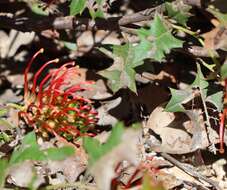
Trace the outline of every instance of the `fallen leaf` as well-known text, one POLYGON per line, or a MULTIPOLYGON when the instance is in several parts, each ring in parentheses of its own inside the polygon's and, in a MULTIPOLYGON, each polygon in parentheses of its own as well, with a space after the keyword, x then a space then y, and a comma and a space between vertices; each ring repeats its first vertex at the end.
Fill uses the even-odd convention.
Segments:
MULTIPOLYGON (((207 138, 206 131, 204 125, 200 125, 201 129, 199 132, 195 129, 195 123, 188 118, 185 114, 179 113, 175 113, 165 112, 163 106, 159 106, 152 112, 145 127, 151 129, 156 134, 160 136, 161 140, 161 145, 155 145, 152 149, 159 152, 164 152, 174 154, 183 154, 187 153, 192 152, 199 148, 202 149, 208 147, 209 144, 207 138), (196 134, 199 133, 199 143, 194 141, 198 140, 196 134)), ((216 143, 218 142, 218 134, 216 133, 217 136, 216 143)), ((151 145, 152 147, 152 142, 151 145)))

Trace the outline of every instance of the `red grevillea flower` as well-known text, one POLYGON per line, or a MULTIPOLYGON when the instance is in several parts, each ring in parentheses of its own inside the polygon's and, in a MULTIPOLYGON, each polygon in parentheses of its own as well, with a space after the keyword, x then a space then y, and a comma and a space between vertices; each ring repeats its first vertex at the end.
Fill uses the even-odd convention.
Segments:
POLYGON ((44 134, 49 133, 62 136, 68 140, 71 140, 84 135, 88 135, 87 131, 93 127, 94 127, 97 122, 97 113, 93 107, 91 101, 76 94, 76 93, 88 89, 83 85, 89 85, 93 83, 92 81, 86 81, 82 83, 76 84, 70 86, 70 78, 79 75, 79 68, 74 66, 75 62, 70 62, 66 63, 56 70, 51 72, 44 77, 39 84, 37 88, 37 81, 39 77, 42 72, 48 65, 56 63, 60 60, 57 59, 51 60, 42 65, 41 67, 34 76, 33 80, 33 84, 31 88, 29 88, 28 81, 28 73, 33 62, 36 57, 45 50, 41 49, 35 53, 29 62, 25 70, 24 75, 24 110, 19 112, 19 117, 24 119, 27 124, 33 126, 37 129, 44 134))

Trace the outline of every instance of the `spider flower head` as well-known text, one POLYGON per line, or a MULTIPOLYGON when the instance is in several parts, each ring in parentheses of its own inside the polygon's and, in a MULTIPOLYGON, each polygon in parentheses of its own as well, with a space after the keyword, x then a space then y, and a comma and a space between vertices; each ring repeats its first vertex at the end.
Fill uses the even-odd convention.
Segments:
POLYGON ((93 127, 94 127, 97 122, 97 113, 93 107, 90 100, 80 96, 76 93, 89 89, 85 86, 92 84, 92 81, 87 81, 77 84, 73 84, 69 81, 76 76, 79 76, 79 67, 74 66, 74 62, 70 62, 66 63, 59 68, 47 74, 41 81, 37 88, 37 81, 40 75, 47 66, 58 62, 58 59, 51 60, 42 65, 41 67, 34 76, 32 87, 29 89, 28 78, 28 73, 35 58, 45 50, 41 49, 33 55, 26 68, 24 74, 24 110, 19 112, 19 117, 24 119, 27 124, 35 127, 40 132, 46 136, 49 133, 62 136, 68 140, 72 140, 83 135, 87 135, 87 131, 93 127))

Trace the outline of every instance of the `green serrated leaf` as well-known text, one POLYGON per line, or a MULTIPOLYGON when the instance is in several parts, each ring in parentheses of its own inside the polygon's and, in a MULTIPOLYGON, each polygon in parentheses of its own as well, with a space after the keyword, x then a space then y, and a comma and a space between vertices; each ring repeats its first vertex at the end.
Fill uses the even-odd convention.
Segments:
POLYGON ((71 0, 70 7, 69 5, 70 9, 70 15, 74 16, 75 15, 79 14, 79 13, 81 14, 85 8, 86 6, 86 0, 71 0))
POLYGON ((196 88, 200 88, 198 89, 202 90, 207 88, 209 84, 205 79, 201 70, 201 68, 199 64, 197 64, 197 73, 196 77, 194 81, 191 85, 191 87, 196 88))
POLYGON ((3 188, 5 182, 5 178, 7 174, 8 162, 8 161, 4 159, 0 159, 0 188, 3 188))
POLYGON ((170 30, 168 29, 159 15, 155 15, 155 17, 153 21, 149 30, 142 29, 141 28, 139 32, 141 35, 145 35, 144 37, 152 36, 153 39, 152 44, 153 51, 155 52, 153 58, 158 61, 160 61, 164 58, 165 54, 168 54, 172 48, 177 48, 182 47, 183 43, 184 42, 176 38, 172 35, 170 30))
POLYGON ((192 91, 190 90, 178 90, 170 88, 171 94, 171 98, 166 107, 165 106, 165 111, 170 112, 184 112, 185 110, 185 109, 182 104, 187 102, 193 99, 192 91))
POLYGON ((49 148, 45 150, 44 149, 44 153, 45 155, 47 160, 61 160, 65 159, 65 158, 70 156, 74 154, 75 153, 75 149, 72 147, 62 147, 60 148, 49 148))
POLYGON ((184 5, 184 7, 182 4, 178 6, 177 5, 175 2, 170 2, 172 3, 166 2, 165 5, 165 7, 167 11, 168 16, 173 19, 178 23, 184 26, 186 26, 186 24, 190 15, 188 11, 189 11, 191 7, 189 6, 184 5))
POLYGON ((89 156, 89 164, 92 165, 97 161, 103 156, 109 152, 121 142, 124 129, 123 123, 119 122, 114 127, 106 143, 104 144, 100 144, 100 142, 96 139, 89 137, 87 137, 83 138, 83 146, 88 154, 89 156))
POLYGON ((145 40, 141 40, 141 41, 138 45, 134 46, 132 44, 128 43, 124 45, 117 45, 113 46, 113 53, 111 53, 103 48, 101 49, 100 50, 107 55, 113 59, 114 59, 114 63, 111 67, 106 70, 101 71, 98 73, 109 80, 109 85, 111 89, 113 92, 117 92, 119 89, 127 87, 131 90, 136 93, 135 74, 136 74, 134 68, 143 64, 143 60, 147 58, 148 58, 148 52, 151 46, 150 42, 148 42, 144 39, 145 40))
POLYGON ((223 64, 221 67, 220 73, 221 75, 221 77, 223 80, 227 78, 227 64, 223 64))
POLYGON ((223 108, 223 91, 218 91, 220 92, 217 92, 206 97, 206 101, 212 103, 216 107, 218 112, 221 112, 223 108))

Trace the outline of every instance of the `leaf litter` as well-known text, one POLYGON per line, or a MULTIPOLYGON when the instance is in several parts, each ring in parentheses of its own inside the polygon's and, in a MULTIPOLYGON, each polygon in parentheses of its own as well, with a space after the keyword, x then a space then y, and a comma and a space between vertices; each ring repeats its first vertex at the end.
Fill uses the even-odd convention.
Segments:
MULTIPOLYGON (((188 39, 184 38, 192 30, 188 25, 193 14, 194 8, 179 0, 163 4, 165 8, 164 14, 155 13, 153 21, 143 21, 132 34, 114 32, 83 30, 75 34, 65 33, 70 39, 68 44, 62 37, 59 31, 49 30, 43 31, 38 35, 34 33, 24 33, 13 30, 0 30, 0 37, 0 53, 2 60, 12 62, 0 65, 1 69, 0 75, 5 76, 10 85, 0 89, 0 103, 5 105, 0 107, 0 182, 1 188, 6 184, 6 188, 55 189, 128 189, 156 190, 173 189, 227 189, 225 166, 226 162, 225 156, 220 156, 217 152, 220 143, 219 124, 219 117, 217 113, 223 111, 223 94, 222 89, 210 91, 218 83, 206 79, 207 72, 203 67, 213 72, 218 72, 215 67, 206 60, 195 58, 197 62, 197 74, 193 77, 194 82, 187 80, 187 88, 180 88, 181 83, 184 83, 188 76, 182 76, 188 68, 186 59, 180 63, 184 68, 180 72, 179 65, 170 69, 177 71, 172 74, 159 75, 155 73, 163 73, 165 65, 171 64, 173 60, 177 62, 180 56, 174 54, 186 44, 188 39), (89 130, 86 137, 80 137, 74 142, 66 140, 57 135, 43 136, 37 129, 27 128, 26 123, 18 120, 17 113, 22 97, 22 72, 25 60, 32 56, 33 48, 38 49, 43 42, 49 49, 49 57, 65 59, 72 58, 82 64, 82 68, 78 68, 79 76, 70 78, 65 84, 67 89, 68 82, 75 84, 93 79, 94 83, 91 89, 78 92, 77 95, 91 100, 97 110, 99 119, 97 128, 89 130), (134 121, 142 123, 142 128, 131 127, 134 121), (148 72, 144 66, 148 63, 153 65, 153 70, 148 72), (101 52, 109 57, 100 56, 101 52), (117 121, 123 120, 124 124, 117 121), (65 54, 68 45, 67 56, 65 54), (15 69, 20 64, 20 68, 15 69)), ((210 21, 214 27, 200 35, 198 31, 193 34, 193 38, 198 39, 204 38, 204 47, 213 50, 217 55, 220 51, 226 51, 225 42, 226 30, 225 15, 210 7, 206 10, 216 18, 210 21)), ((107 11, 119 1, 113 1, 109 4, 105 1, 80 1, 72 0, 69 7, 71 15, 77 14, 81 16, 87 5, 88 14, 93 18, 112 15, 107 11), (73 10, 74 3, 78 3, 77 9, 73 10)), ((131 14, 133 5, 123 5, 118 16, 122 15, 124 11, 131 14)), ((221 78, 226 78, 225 63, 221 67, 221 78)), ((57 9, 64 1, 49 2, 57 9)), ((223 143, 227 144, 227 135, 225 131, 223 143)), ((143 2, 136 2, 137 7, 143 6, 143 2)), ((29 79, 35 74, 32 70, 29 74, 29 79)), ((28 114, 34 114, 33 110, 28 110, 28 114)), ((66 112, 69 117, 73 112, 66 112)), ((212 51, 208 56, 213 57, 212 51)), ((55 71, 51 69, 46 73, 55 71)))

